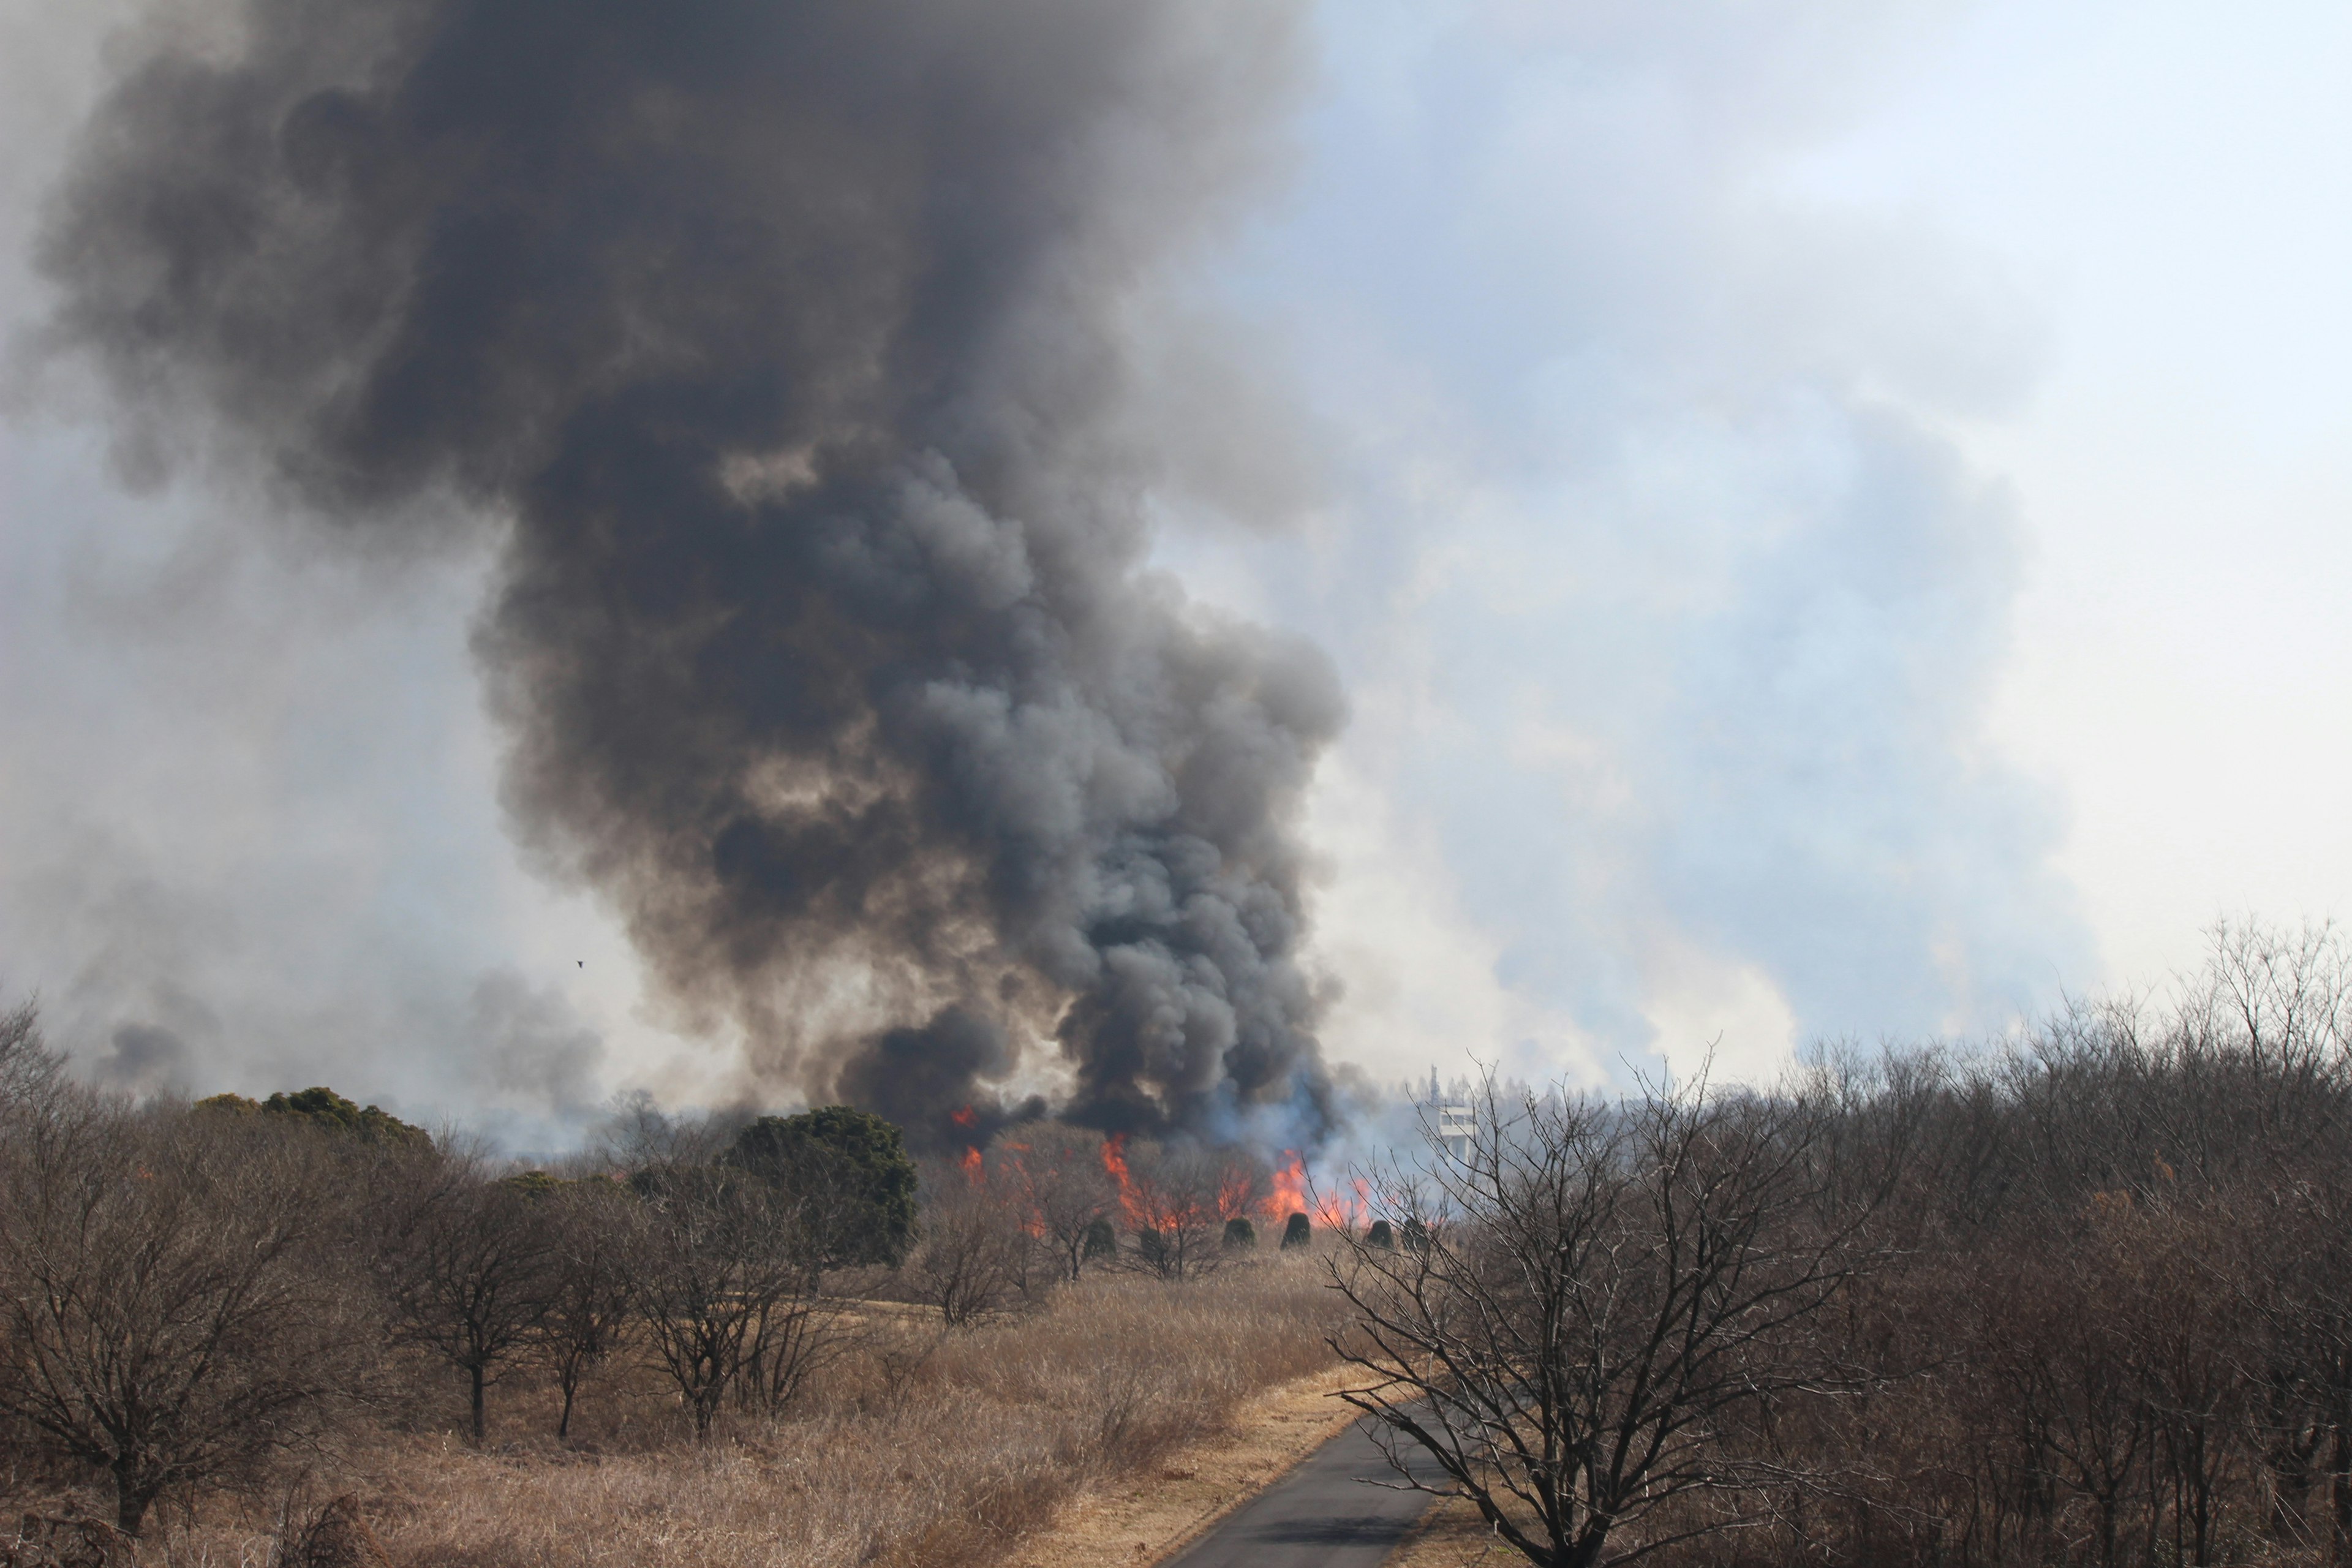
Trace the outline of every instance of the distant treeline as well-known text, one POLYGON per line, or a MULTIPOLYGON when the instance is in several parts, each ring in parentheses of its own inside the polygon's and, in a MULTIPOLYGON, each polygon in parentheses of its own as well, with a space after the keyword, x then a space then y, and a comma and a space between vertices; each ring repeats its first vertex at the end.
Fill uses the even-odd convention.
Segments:
POLYGON ((1433 1449, 1504 1542, 1537 1563, 1979 1564, 2352 1562, 2352 964, 2326 928, 2298 934, 2222 929, 2207 969, 2164 1005, 2081 1005, 1995 1047, 1829 1052, 1771 1092, 1683 1083, 1611 1100, 1482 1089, 1476 1136, 1381 1174, 1375 1203, 1423 1227, 1413 1247, 1347 1248, 1332 1276, 1358 1310, 1366 1407, 1386 1417, 1402 1446, 1433 1449))
POLYGON ((1885 1563, 2352 1561, 2352 969, 2332 932, 2221 931, 2209 968, 2173 1005, 2156 1010, 2127 1002, 2074 1007, 1998 1055, 1899 1052, 1838 1082, 1843 1139, 1881 1146, 1874 1161, 1898 1175, 1873 1227, 1883 1257, 1830 1316, 1845 1358, 1879 1374, 1859 1394, 1792 1396, 1771 1436, 1823 1485, 1787 1492, 1776 1542, 1749 1552, 1885 1563))

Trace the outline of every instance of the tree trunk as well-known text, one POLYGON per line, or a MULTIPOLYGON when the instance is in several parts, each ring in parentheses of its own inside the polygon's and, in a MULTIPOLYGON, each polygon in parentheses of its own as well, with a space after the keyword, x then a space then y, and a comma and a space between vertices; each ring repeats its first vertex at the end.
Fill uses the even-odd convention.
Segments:
POLYGON ((2352 1436, 2341 1424, 2336 1425, 2333 1435, 2330 1458, 2330 1483, 2332 1521, 2330 1559, 2339 1564, 2347 1563, 2348 1546, 2352 1546, 2352 1436))
POLYGON ((1594 1568, 1601 1562, 1609 1530, 1607 1526, 1587 1527, 1559 1553, 1559 1560, 1563 1568, 1594 1568))
POLYGON ((559 1381, 562 1397, 557 1435, 560 1442, 568 1436, 569 1419, 572 1410, 577 1380, 576 1375, 567 1374, 559 1381))
POLYGON ((131 1467, 127 1460, 119 1460, 111 1467, 117 1492, 117 1526, 124 1534, 134 1538, 140 1535, 145 1515, 152 1501, 154 1488, 142 1486, 132 1479, 131 1467))
POLYGON ((471 1381, 471 1427, 473 1443, 478 1447, 482 1447, 486 1440, 485 1368, 478 1363, 469 1369, 471 1381))
POLYGON ((2301 1542, 2307 1530, 2306 1510, 2311 1484, 2311 1455, 2305 1451, 2298 1437, 2289 1436, 2273 1445, 2265 1458, 2273 1481, 2268 1529, 2273 1541, 2301 1542))

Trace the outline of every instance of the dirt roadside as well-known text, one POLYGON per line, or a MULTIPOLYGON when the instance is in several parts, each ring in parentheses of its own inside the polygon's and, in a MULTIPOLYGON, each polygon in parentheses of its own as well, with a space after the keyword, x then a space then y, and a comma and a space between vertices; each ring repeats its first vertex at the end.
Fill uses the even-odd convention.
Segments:
POLYGON ((1429 1510, 1385 1561, 1381 1568, 1495 1568, 1518 1560, 1494 1536, 1473 1505, 1458 1499, 1441 1500, 1429 1510))
POLYGON ((1002 1568, 1099 1568, 1106 1563, 1144 1568, 1173 1555, 1228 1512, 1263 1489, 1354 1418, 1355 1414, 1332 1395, 1349 1383, 1350 1368, 1333 1367, 1267 1391, 1244 1407, 1228 1435, 1176 1451, 1148 1474, 1083 1492, 1064 1507, 1052 1527, 1031 1537, 1002 1562, 1002 1568))

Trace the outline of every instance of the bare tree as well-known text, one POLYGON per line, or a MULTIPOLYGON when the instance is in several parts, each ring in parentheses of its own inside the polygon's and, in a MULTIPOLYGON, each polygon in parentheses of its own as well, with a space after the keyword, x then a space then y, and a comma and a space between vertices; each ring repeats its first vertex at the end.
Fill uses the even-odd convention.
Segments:
POLYGON ((136 1535, 158 1497, 169 1490, 230 1480, 314 1433, 324 1405, 356 1380, 362 1333, 336 1260, 336 1194, 351 1188, 351 1173, 321 1140, 299 1131, 194 1115, 173 1107, 137 1112, 82 1090, 61 1089, 8 1121, 0 1146, 0 1407, 57 1452, 110 1475, 120 1529, 136 1535))
POLYGON ((930 1161, 922 1169, 920 1237, 906 1267, 905 1279, 919 1299, 938 1309, 946 1326, 961 1327, 997 1311, 1016 1284, 1026 1243, 1019 1211, 999 1189, 984 1164, 930 1161))
POLYGON ((722 1152, 737 1123, 718 1117, 672 1116, 663 1110, 649 1091, 638 1089, 614 1098, 611 1112, 590 1139, 590 1154, 614 1173, 635 1174, 688 1169, 709 1163, 722 1152))
POLYGON ((1789 1479, 1787 1466, 1767 1453, 1759 1426, 1775 1395, 1846 1376, 1833 1344, 1811 1321, 1861 1267, 1866 1204, 1831 1204, 1823 1110, 1809 1100, 1711 1095, 1703 1086, 1612 1104, 1552 1096, 1504 1104, 1490 1082, 1479 1097, 1478 1131, 1457 1156, 1431 1136, 1424 1169, 1377 1176, 1375 1201, 1418 1226, 1413 1246, 1381 1250, 1349 1232, 1329 1267, 1359 1330, 1334 1345, 1371 1381, 1346 1397, 1378 1420, 1392 1442, 1425 1449, 1444 1477, 1428 1489, 1473 1501, 1498 1536, 1531 1562, 1556 1568, 1628 1561, 1750 1518, 1751 1488, 1789 1479))
POLYGON ((2252 1238, 2246 1265, 2233 1273, 2249 1333, 2235 1347, 2257 1392, 2255 1428, 2263 1445, 2273 1496, 2273 1531, 2292 1542, 2321 1536, 2333 1562, 2352 1562, 2352 1173, 2341 1158, 2321 1163, 2304 1178, 2242 1196, 2237 1205, 2238 1230, 2252 1238), (2306 1514, 2315 1483, 2325 1481, 2325 1524, 2315 1529, 2306 1514))
POLYGON ((47 1047, 40 1030, 37 1003, 30 1000, 0 1014, 0 1116, 18 1109, 29 1109, 51 1092, 62 1078, 61 1059, 47 1047))
POLYGON ((566 1438, 576 1396, 589 1372, 627 1343, 635 1321, 633 1300, 641 1233, 635 1195, 619 1183, 593 1176, 567 1184, 542 1198, 549 1244, 543 1305, 534 1328, 534 1343, 561 1392, 558 1439, 566 1438))
POLYGON ((1001 1135, 989 1153, 991 1172, 1015 1194, 1040 1239, 1052 1247, 1066 1279, 1077 1279, 1087 1257, 1088 1236, 1118 1205, 1118 1190, 1104 1163, 1105 1140, 1095 1131, 1057 1123, 1040 1123, 1021 1126, 1001 1135))
POLYGON ((772 1416, 782 1413, 792 1404, 814 1372, 832 1359, 841 1345, 836 1331, 845 1303, 824 1292, 820 1273, 803 1266, 782 1276, 778 1284, 757 1306, 737 1384, 741 1404, 772 1416))
POLYGON ((814 1270, 793 1237, 796 1215, 773 1186, 755 1176, 722 1166, 666 1171, 643 1183, 645 1227, 634 1294, 656 1354, 690 1415, 698 1439, 707 1441, 720 1409, 750 1368, 763 1405, 791 1395, 818 1347, 814 1270))
POLYGON ((1136 1231, 1135 1263, 1170 1280, 1181 1280, 1214 1269, 1223 1259, 1223 1220, 1219 1208, 1219 1194, 1225 1179, 1227 1161, 1192 1145, 1170 1146, 1145 1142, 1129 1144, 1125 1152, 1130 1177, 1125 1196, 1129 1218, 1136 1231))
POLYGON ((478 1157, 446 1154, 405 1163, 409 1187, 381 1254, 384 1281, 394 1310, 392 1332, 394 1342, 422 1348, 460 1372, 467 1380, 471 1439, 479 1446, 486 1438, 486 1392, 534 1340, 547 1308, 552 1257, 550 1228, 529 1194, 511 1184, 489 1179, 478 1157))

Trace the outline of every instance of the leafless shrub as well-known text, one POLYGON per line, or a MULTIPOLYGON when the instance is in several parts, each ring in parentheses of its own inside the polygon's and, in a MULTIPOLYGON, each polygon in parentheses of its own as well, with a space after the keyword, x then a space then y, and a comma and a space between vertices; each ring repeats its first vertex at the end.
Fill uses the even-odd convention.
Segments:
POLYGON ((399 1196, 382 1207, 392 1220, 379 1255, 380 1270, 392 1308, 390 1332, 394 1342, 422 1348, 467 1379, 471 1437, 480 1444, 486 1434, 486 1391, 539 1335, 548 1309, 554 1260, 553 1234, 541 1205, 512 1184, 493 1180, 480 1158, 443 1152, 385 1163, 400 1187, 399 1196))
POLYGON ((976 1157, 967 1163, 931 1163, 924 1166, 919 1241, 906 1266, 905 1277, 912 1297, 938 1310, 948 1327, 963 1327, 998 1311, 1019 1285, 1029 1244, 1017 1200, 1006 1192, 1003 1166, 992 1172, 976 1157))
POLYGON ((637 1327, 634 1296, 641 1264, 638 1248, 644 1232, 634 1211, 638 1200, 624 1184, 594 1176, 571 1183, 541 1199, 549 1240, 542 1310, 533 1326, 533 1345, 562 1395, 556 1437, 567 1438, 579 1390, 591 1372, 629 1343, 637 1327))
POLYGON ((0 1541, 0 1568, 128 1568, 137 1561, 134 1539, 105 1521, 75 1514, 49 1515, 28 1511, 21 1516, 13 1540, 0 1541))
POLYGON ((13 1120, 0 1143, 0 1318, 8 1355, 0 1368, 0 1407, 57 1451, 109 1476, 120 1528, 135 1535, 164 1491, 231 1479, 311 1435, 327 1401, 353 1385, 357 1351, 373 1336, 332 1245, 341 1239, 332 1196, 349 1185, 321 1139, 163 1108, 140 1112, 92 1094, 60 1091, 35 1111, 13 1120))
POLYGON ((271 1568, 391 1568, 391 1561, 362 1514, 357 1498, 347 1493, 333 1498, 282 1536, 271 1561, 271 1568))
POLYGON ((1025 1224, 1057 1258, 1063 1277, 1075 1281, 1081 1277, 1090 1231, 1117 1208, 1118 1190, 1104 1164, 1104 1139, 1089 1130, 1050 1122, 1021 1126, 1001 1134, 986 1156, 991 1178, 1021 1207, 1025 1224))
POLYGON ((1227 1174, 1228 1159, 1219 1153, 1189 1144, 1166 1146, 1143 1140, 1128 1145, 1124 1152, 1129 1175, 1123 1196, 1126 1216, 1135 1231, 1134 1265, 1163 1279, 1176 1282, 1214 1270, 1223 1260, 1223 1215, 1220 1212, 1219 1194, 1227 1174))
POLYGON ((697 1436, 706 1441, 730 1394, 745 1394, 772 1411, 796 1394, 821 1348, 827 1309, 817 1298, 818 1275, 794 1237, 801 1206, 759 1178, 722 1167, 667 1171, 646 1183, 640 1214, 644 1228, 633 1249, 638 1267, 634 1296, 655 1352, 689 1413, 697 1436))
POLYGON ((762 1302, 754 1317, 738 1387, 743 1405, 771 1418, 782 1415, 797 1401, 814 1375, 844 1348, 837 1328, 847 1303, 823 1291, 821 1277, 804 1270, 787 1277, 786 1285, 762 1302))
POLYGON ((46 1045, 39 1027, 37 1004, 29 1000, 0 1014, 0 1117, 33 1107, 52 1094, 61 1079, 63 1063, 46 1045))

